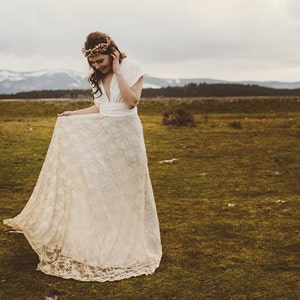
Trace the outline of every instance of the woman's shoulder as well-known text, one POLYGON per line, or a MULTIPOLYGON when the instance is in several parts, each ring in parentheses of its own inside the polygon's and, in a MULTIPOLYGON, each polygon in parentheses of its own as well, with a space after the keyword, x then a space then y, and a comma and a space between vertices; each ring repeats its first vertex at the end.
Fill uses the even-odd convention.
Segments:
POLYGON ((124 58, 122 61, 120 66, 124 68, 140 67, 141 65, 139 61, 132 59, 128 58, 124 58))
POLYGON ((126 81, 130 86, 134 84, 140 77, 146 75, 141 66, 140 62, 136 60, 126 58, 124 59, 123 59, 121 64, 120 65, 120 69, 126 81))

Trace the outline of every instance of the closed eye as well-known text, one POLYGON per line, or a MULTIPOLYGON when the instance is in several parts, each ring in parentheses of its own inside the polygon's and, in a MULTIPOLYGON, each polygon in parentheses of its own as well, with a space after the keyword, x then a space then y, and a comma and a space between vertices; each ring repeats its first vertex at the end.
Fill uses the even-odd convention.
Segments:
POLYGON ((104 62, 104 59, 100 59, 93 61, 94 60, 90 60, 90 62, 92 65, 95 64, 100 64, 104 62))

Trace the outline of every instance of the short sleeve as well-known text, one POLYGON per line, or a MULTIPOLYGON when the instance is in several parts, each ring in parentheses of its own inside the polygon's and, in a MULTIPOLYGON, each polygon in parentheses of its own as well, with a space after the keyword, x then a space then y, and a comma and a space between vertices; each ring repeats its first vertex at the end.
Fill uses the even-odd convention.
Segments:
POLYGON ((137 61, 129 59, 128 60, 127 58, 123 60, 120 66, 120 70, 126 81, 129 87, 133 86, 138 80, 141 76, 145 76, 146 74, 142 68, 141 64, 137 61))

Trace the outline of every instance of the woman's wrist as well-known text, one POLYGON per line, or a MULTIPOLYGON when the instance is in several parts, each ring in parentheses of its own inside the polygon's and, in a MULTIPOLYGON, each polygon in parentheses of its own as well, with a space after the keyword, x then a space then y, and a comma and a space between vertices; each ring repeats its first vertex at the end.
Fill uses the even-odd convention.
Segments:
POLYGON ((60 117, 65 116, 69 116, 73 115, 73 111, 65 111, 57 115, 60 117))
POLYGON ((115 70, 114 74, 117 76, 118 76, 122 75, 120 69, 116 69, 118 70, 115 70))

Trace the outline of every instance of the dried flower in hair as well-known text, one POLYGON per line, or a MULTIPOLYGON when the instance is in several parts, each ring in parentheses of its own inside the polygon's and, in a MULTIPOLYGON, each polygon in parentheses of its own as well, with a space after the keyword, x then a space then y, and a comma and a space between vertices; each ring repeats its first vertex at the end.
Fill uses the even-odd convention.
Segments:
POLYGON ((98 44, 92 48, 88 49, 83 48, 82 51, 82 53, 86 56, 84 57, 89 57, 94 56, 98 54, 104 53, 108 48, 111 43, 111 40, 109 36, 105 36, 106 41, 98 44))

